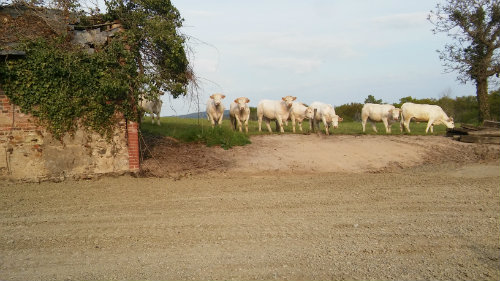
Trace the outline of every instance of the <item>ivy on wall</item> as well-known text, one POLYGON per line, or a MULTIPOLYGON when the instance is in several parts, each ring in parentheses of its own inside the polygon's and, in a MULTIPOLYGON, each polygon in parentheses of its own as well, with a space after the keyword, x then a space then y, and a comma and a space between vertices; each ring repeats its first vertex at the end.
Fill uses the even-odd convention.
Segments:
POLYGON ((132 54, 125 48, 125 44, 119 39, 113 40, 100 51, 92 55, 83 50, 68 45, 62 37, 56 40, 41 39, 27 42, 22 46, 27 55, 23 59, 7 60, 0 64, 0 84, 5 93, 13 103, 20 107, 22 112, 31 114, 39 119, 40 123, 57 138, 61 138, 64 134, 74 132, 79 125, 109 137, 116 124, 117 112, 124 113, 126 118, 135 119, 133 103, 138 95, 134 92, 137 75, 132 54))
MULTIPOLYGON (((137 103, 140 90, 147 98, 158 98, 158 95, 167 93, 175 97, 186 95, 188 83, 195 78, 185 53, 185 37, 177 31, 182 25, 183 20, 179 12, 169 0, 107 0, 107 14, 93 15, 92 19, 100 18, 108 22, 117 21, 121 23, 125 30, 116 35, 104 46, 100 46, 95 54, 89 54, 84 50, 69 43, 70 38, 63 35, 56 38, 27 38, 21 47, 26 53, 25 58, 0 61, 0 86, 13 103, 19 106, 24 113, 29 113, 38 118, 41 124, 57 138, 73 132, 80 126, 110 137, 116 123, 117 113, 123 113, 127 119, 138 120, 137 103)), ((89 20, 84 13, 76 11, 79 0, 55 1, 73 12, 80 15, 80 25, 89 20)), ((44 5, 42 3, 19 0, 26 5, 44 5)))

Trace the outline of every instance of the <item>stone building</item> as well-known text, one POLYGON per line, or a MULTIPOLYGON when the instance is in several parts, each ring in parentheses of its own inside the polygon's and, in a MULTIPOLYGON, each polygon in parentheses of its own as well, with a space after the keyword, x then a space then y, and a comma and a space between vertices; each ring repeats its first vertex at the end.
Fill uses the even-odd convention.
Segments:
MULTIPOLYGON (((121 174, 139 171, 138 124, 121 118, 110 142, 96 133, 79 130, 72 136, 68 135, 64 137, 62 141, 54 139, 44 128, 38 126, 35 118, 20 111, 19 107, 12 103, 1 89, 0 84, 0 179, 24 180, 28 181, 59 180, 67 178, 89 178, 104 174, 121 174)), ((16 42, 22 38, 38 35, 48 36, 65 32, 72 32, 73 43, 86 46, 91 53, 94 46, 105 43, 116 32, 120 30, 120 25, 116 23, 102 24, 96 27, 83 30, 75 30, 69 19, 62 20, 62 12, 57 10, 39 10, 23 6, 5 6, 0 8, 0 59, 22 59, 24 53, 16 50, 16 42)))

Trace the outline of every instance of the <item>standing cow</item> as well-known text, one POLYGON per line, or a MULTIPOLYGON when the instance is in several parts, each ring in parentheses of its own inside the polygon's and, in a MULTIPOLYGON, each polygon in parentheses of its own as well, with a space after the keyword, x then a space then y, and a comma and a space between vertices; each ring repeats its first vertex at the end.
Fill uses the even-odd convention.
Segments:
POLYGON ((409 124, 412 118, 416 121, 428 121, 427 126, 425 132, 427 133, 430 127, 432 134, 433 132, 433 125, 445 124, 447 128, 454 128, 454 122, 453 118, 447 116, 447 115, 441 107, 437 105, 421 104, 416 104, 408 102, 401 105, 402 113, 402 117, 400 122, 400 126, 401 132, 403 129, 403 124, 406 131, 410 132, 409 124))
POLYGON ((221 94, 213 94, 207 102, 207 106, 206 111, 208 120, 211 122, 213 128, 216 125, 221 125, 224 113, 224 109, 225 109, 223 104, 222 101, 225 97, 225 95, 221 94))
MULTIPOLYGON (((310 121, 313 117, 313 109, 310 107, 305 106, 303 103, 298 102, 294 101, 292 105, 290 113, 290 118, 292 122, 292 129, 295 134, 296 131, 295 126, 297 121, 301 132, 303 131, 302 127, 302 123, 305 118, 309 119, 310 121)), ((310 129, 312 129, 311 126, 310 129)))
POLYGON ((292 96, 287 96, 282 98, 282 100, 261 100, 257 107, 257 112, 259 128, 259 132, 263 131, 262 130, 262 120, 264 119, 269 132, 272 132, 270 125, 270 120, 276 120, 277 125, 280 129, 280 133, 284 133, 283 122, 289 118, 291 108, 294 100, 297 98, 292 96))
POLYGON ((402 109, 395 108, 395 106, 387 104, 379 104, 365 103, 361 111, 361 115, 363 132, 365 132, 366 123, 368 119, 371 121, 372 129, 377 133, 375 122, 383 122, 387 133, 391 133, 391 125, 396 122, 399 118, 400 113, 402 109))
MULTIPOLYGON (((337 115, 336 115, 334 107, 332 105, 319 102, 313 102, 310 106, 313 110, 316 109, 317 111, 316 116, 316 120, 314 121, 322 121, 325 127, 325 131, 326 135, 329 135, 329 127, 338 128, 338 123, 339 121, 343 121, 343 119, 337 115)), ((317 122, 317 127, 319 131, 319 122, 317 122)), ((310 124, 312 124, 312 120, 310 120, 310 124)))
POLYGON ((141 94, 139 97, 139 110, 141 111, 140 115, 141 119, 145 112, 146 113, 150 114, 152 120, 152 124, 156 123, 155 122, 155 117, 156 115, 156 120, 158 125, 162 125, 160 123, 160 114, 162 106, 162 101, 159 96, 152 97, 146 98, 145 94, 141 94))
POLYGON ((245 132, 248 133, 248 123, 250 116, 250 109, 248 105, 250 101, 247 97, 242 97, 235 99, 230 105, 230 119, 233 130, 236 130, 237 126, 239 127, 239 131, 242 132, 242 123, 244 123, 245 127, 245 132))

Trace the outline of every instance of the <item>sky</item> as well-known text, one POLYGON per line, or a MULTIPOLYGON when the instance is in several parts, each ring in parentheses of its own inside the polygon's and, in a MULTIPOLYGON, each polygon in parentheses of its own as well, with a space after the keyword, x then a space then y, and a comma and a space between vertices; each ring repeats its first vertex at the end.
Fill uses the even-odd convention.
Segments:
POLYGON ((427 19, 429 12, 436 7, 437 0, 404 1, 398 0, 320 0, 302 1, 290 0, 218 1, 196 0, 172 0, 184 19, 184 25, 180 32, 188 36, 189 58, 201 86, 197 96, 173 99, 167 95, 163 96, 162 116, 173 116, 205 110, 206 102, 212 93, 222 93, 226 95, 225 108, 237 97, 245 96, 251 100, 250 106, 256 106, 261 99, 279 99, 287 95, 297 96, 297 100, 308 104, 318 100, 336 106, 353 102, 363 103, 369 94, 388 103, 399 102, 400 98, 410 96, 417 98, 438 98, 445 94, 455 97, 475 94, 474 83, 462 84, 456 80, 457 73, 446 73, 436 50, 441 49, 450 39, 444 34, 435 35, 431 30, 433 26, 427 19))

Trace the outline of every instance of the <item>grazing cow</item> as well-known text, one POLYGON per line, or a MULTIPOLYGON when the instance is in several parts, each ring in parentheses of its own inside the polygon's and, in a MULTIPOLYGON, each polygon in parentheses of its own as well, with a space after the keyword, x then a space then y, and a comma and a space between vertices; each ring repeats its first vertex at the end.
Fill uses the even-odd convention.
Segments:
POLYGON ((422 104, 416 104, 407 102, 401 106, 402 112, 402 117, 400 122, 400 126, 401 132, 403 129, 403 124, 406 131, 410 132, 409 124, 412 118, 416 121, 427 121, 426 134, 430 127, 431 133, 433 133, 433 125, 445 124, 447 128, 454 128, 454 123, 453 118, 447 116, 447 115, 440 106, 436 105, 422 104))
POLYGON ((221 100, 225 98, 225 95, 221 94, 213 94, 207 102, 207 106, 206 111, 208 120, 211 122, 213 128, 216 125, 221 125, 224 113, 224 109, 225 109, 223 104, 221 100))
POLYGON ((242 123, 244 123, 245 127, 245 132, 248 133, 248 123, 250 116, 250 109, 248 105, 250 101, 247 97, 242 97, 235 99, 230 105, 230 119, 233 130, 236 130, 237 126, 239 127, 239 131, 242 132, 242 123))
POLYGON ((142 93, 139 97, 139 109, 141 112, 140 114, 141 120, 144 113, 144 112, 149 114, 151 115, 152 123, 153 125, 155 122, 155 114, 156 116, 157 124, 160 125, 160 114, 162 105, 162 101, 159 96, 149 99, 147 99, 142 93))
MULTIPOLYGON (((313 102, 310 106, 313 110, 315 109, 317 110, 316 117, 316 121, 322 121, 325 127, 325 131, 326 135, 329 135, 329 127, 338 128, 338 122, 343 121, 343 119, 337 115, 336 115, 334 107, 332 105, 319 102, 313 102)), ((319 123, 317 123, 317 127, 319 131, 319 123)), ((310 123, 312 123, 311 121, 310 119, 310 123)))
POLYGON ((283 122, 288 120, 293 101, 297 98, 292 96, 287 96, 282 98, 282 100, 261 100, 257 107, 257 112, 259 128, 259 132, 263 131, 261 130, 263 118, 270 133, 272 131, 270 125, 270 120, 276 120, 277 128, 280 127, 280 132, 284 133, 283 122))
POLYGON ((372 128, 376 133, 377 131, 376 127, 374 122, 380 122, 382 121, 385 127, 387 133, 391 133, 391 125, 396 122, 399 118, 400 113, 402 109, 395 108, 395 106, 387 104, 379 104, 365 103, 361 111, 361 115, 363 132, 365 132, 366 123, 368 119, 371 121, 372 128))
POLYGON ((301 132, 303 131, 302 127, 302 123, 305 118, 309 119, 310 121, 313 117, 313 109, 310 107, 305 106, 303 103, 297 102, 293 102, 290 113, 290 118, 292 122, 292 129, 295 134, 295 125, 297 121, 301 132))

